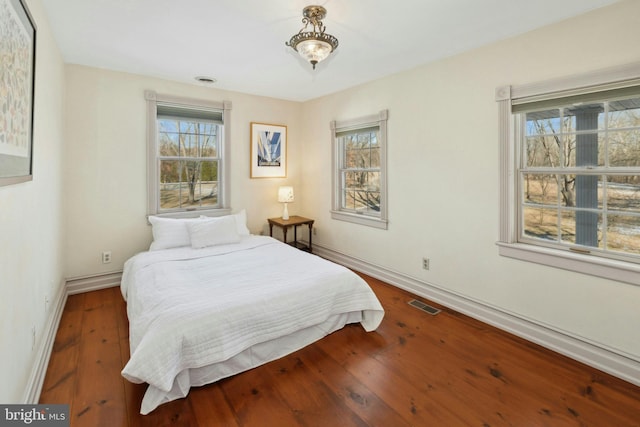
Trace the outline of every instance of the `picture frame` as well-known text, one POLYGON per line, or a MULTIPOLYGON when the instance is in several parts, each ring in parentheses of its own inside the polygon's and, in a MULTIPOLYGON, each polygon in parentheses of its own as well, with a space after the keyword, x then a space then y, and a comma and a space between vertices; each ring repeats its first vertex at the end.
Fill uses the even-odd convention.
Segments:
POLYGON ((251 178, 286 178, 287 174, 287 126, 281 125, 252 122, 250 123, 251 130, 250 169, 251 178))
POLYGON ((4 77, 0 82, 0 119, 0 187, 33 180, 33 141, 36 43, 36 27, 33 19, 23 0, 0 0, 0 58, 0 75, 4 77))

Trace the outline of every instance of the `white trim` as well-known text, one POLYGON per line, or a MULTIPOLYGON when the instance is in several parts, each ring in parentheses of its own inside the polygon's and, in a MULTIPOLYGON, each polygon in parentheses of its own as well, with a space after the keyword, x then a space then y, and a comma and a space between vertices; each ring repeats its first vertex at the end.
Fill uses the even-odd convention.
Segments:
POLYGON ((67 279, 66 286, 67 294, 71 295, 103 289, 111 287, 119 286, 122 278, 122 274, 121 270, 116 272, 112 272, 67 279))
POLYGON ((157 213, 158 199, 158 186, 155 182, 158 175, 158 166, 156 158, 157 115, 157 94, 152 91, 145 91, 145 96, 147 111, 147 160, 146 164, 147 170, 147 213, 152 214, 157 213))
POLYGON ((43 338, 38 346, 33 368, 25 389, 24 395, 22 400, 24 404, 38 404, 47 371, 49 362, 59 325, 67 298, 66 288, 61 285, 60 290, 54 298, 52 307, 53 307, 45 324, 47 329, 44 332, 43 338))
POLYGON ((590 92, 596 87, 607 85, 607 88, 614 88, 625 87, 637 84, 640 77, 640 62, 629 64, 591 71, 545 81, 511 87, 509 98, 510 101, 524 98, 535 97, 546 94, 569 91, 576 91, 577 93, 590 92))
POLYGON ((337 211, 332 210, 331 215, 332 219, 340 220, 344 221, 373 227, 386 230, 388 227, 388 221, 384 220, 380 218, 364 214, 359 214, 347 212, 337 211))
POLYGON ((511 120, 511 91, 509 86, 496 89, 496 98, 498 102, 499 113, 500 169, 500 223, 499 237, 500 241, 505 242, 511 241, 515 235, 516 214, 514 203, 512 203, 512 196, 515 186, 514 161, 515 157, 513 144, 510 143, 513 132, 512 127, 513 120, 511 120))
POLYGON ((231 194, 231 164, 232 158, 231 151, 231 119, 232 101, 223 101, 223 119, 224 123, 223 132, 223 140, 220 148, 221 152, 222 162, 220 163, 218 172, 223 178, 222 193, 221 198, 219 201, 220 209, 225 210, 230 210, 231 194))
POLYGON ((534 245, 519 243, 509 243, 497 242, 500 255, 516 259, 590 275, 640 286, 640 265, 632 263, 571 252, 567 250, 563 250, 534 245))
POLYGON ((149 216, 168 218, 196 218, 202 216, 216 217, 228 215, 232 213, 232 208, 219 208, 217 209, 205 209, 193 211, 184 211, 168 212, 150 215, 146 215, 147 221, 147 225, 152 225, 148 220, 149 216))
POLYGON ((371 264, 361 259, 315 244, 313 253, 328 259, 440 304, 478 320, 523 338, 636 385, 640 387, 640 359, 636 356, 589 340, 559 329, 485 303, 447 290, 438 286, 404 274, 371 264))

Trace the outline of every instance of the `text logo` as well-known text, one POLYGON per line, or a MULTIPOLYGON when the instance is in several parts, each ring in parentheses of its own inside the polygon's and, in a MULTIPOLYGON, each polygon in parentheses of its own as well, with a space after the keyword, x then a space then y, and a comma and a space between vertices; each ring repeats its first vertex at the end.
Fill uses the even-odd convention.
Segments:
POLYGON ((69 412, 69 405, 13 405, 0 405, 0 427, 30 426, 47 427, 70 427, 69 412))

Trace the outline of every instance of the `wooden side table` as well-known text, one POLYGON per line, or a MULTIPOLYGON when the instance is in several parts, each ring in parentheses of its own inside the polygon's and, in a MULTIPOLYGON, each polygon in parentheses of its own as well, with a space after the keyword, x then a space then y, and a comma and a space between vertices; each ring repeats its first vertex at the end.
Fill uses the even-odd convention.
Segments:
POLYGON ((273 235, 273 225, 282 228, 283 232, 283 239, 284 243, 287 243, 287 231, 292 226, 294 230, 294 241, 287 244, 289 244, 299 249, 312 253, 312 229, 314 221, 315 220, 299 216, 290 216, 288 220, 285 220, 280 217, 276 218, 269 218, 268 220, 271 238, 273 235), (308 245, 297 241, 297 227, 301 225, 308 225, 309 233, 308 245))

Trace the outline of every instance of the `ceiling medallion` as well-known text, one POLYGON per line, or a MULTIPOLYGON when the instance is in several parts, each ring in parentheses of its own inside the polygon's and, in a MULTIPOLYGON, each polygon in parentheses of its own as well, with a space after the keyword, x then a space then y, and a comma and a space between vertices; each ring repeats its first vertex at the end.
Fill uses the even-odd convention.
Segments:
POLYGON ((287 42, 284 43, 295 50, 315 68, 317 63, 327 58, 338 46, 338 39, 331 35, 324 32, 326 28, 322 23, 322 19, 326 17, 326 9, 321 6, 312 5, 304 8, 302 22, 305 26, 287 42), (312 31, 306 31, 310 25, 314 26, 312 31))

